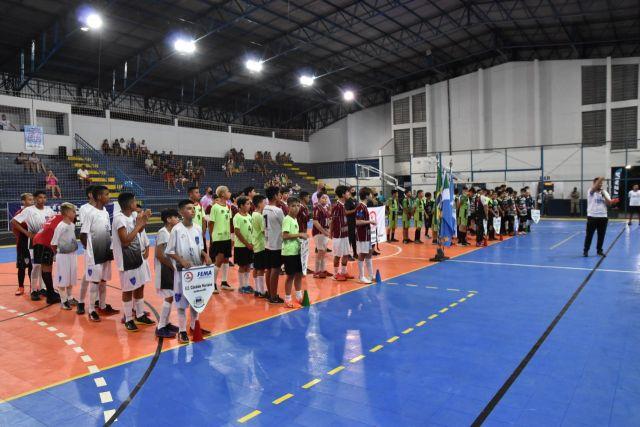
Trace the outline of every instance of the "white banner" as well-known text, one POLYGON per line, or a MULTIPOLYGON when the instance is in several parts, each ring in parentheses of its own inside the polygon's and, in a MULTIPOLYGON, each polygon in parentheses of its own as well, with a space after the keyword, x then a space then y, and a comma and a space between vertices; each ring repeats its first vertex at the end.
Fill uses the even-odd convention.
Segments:
POLYGON ((534 222, 535 223, 537 224, 539 222, 540 218, 540 210, 536 209, 532 209, 531 212, 531 217, 534 222))
POLYGON ((493 227, 495 231, 495 234, 499 235, 500 234, 501 226, 501 217, 498 216, 493 218, 493 227))
POLYGON ((307 275, 308 262, 309 254, 309 240, 307 239, 300 239, 301 246, 300 248, 300 252, 302 268, 302 272, 303 276, 307 275))
POLYGON ((45 149, 44 144, 44 135, 43 128, 38 126, 24 125, 24 131, 25 147, 26 151, 42 151, 45 149))
POLYGON ((515 215, 514 220, 514 235, 517 235, 519 230, 519 216, 517 215, 515 215))
POLYGON ((376 207, 370 207, 368 208, 370 220, 375 221, 376 225, 371 225, 371 239, 372 243, 382 243, 387 241, 386 231, 385 210, 385 206, 380 206, 376 207))
POLYGON ((213 271, 213 266, 201 266, 181 271, 183 295, 194 309, 199 313, 203 312, 214 290, 213 271))

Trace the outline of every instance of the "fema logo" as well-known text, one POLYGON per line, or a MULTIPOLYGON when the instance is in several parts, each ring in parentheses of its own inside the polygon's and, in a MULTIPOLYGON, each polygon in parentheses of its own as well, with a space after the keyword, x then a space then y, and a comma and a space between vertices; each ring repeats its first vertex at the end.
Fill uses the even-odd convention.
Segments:
POLYGON ((195 236, 195 240, 196 244, 199 244, 200 238, 199 236, 195 236))
POLYGON ((88 269, 88 275, 91 276, 93 271, 92 269, 88 269))
POLYGON ((200 296, 199 296, 194 299, 194 306, 199 307, 204 306, 204 299, 200 296))
POLYGON ((193 279, 193 273, 191 272, 187 272, 184 276, 184 280, 187 282, 191 282, 193 279))
POLYGON ((130 281, 132 285, 135 285, 136 283, 136 279, 137 278, 134 277, 130 278, 130 281))

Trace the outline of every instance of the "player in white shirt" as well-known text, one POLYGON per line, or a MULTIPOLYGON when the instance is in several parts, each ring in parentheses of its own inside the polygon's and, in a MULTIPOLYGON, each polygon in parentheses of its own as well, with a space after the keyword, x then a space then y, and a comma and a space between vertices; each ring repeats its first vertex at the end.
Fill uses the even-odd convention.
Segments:
POLYGON ((634 184, 631 191, 629 191, 628 196, 629 204, 628 225, 631 226, 634 213, 638 214, 639 226, 640 224, 640 190, 638 184, 634 184))
MULTIPOLYGON (((111 248, 111 222, 105 206, 109 201, 109 190, 104 186, 96 185, 92 192, 95 205, 85 213, 81 230, 80 238, 85 249, 85 278, 89 283, 89 305, 87 309, 90 321, 99 322, 100 318, 93 303, 98 299, 100 312, 105 315, 110 315, 120 313, 106 303, 106 281, 111 279, 111 262, 113 255, 111 248)), ((83 308, 85 302, 81 302, 83 308)))
MULTIPOLYGON (((186 330, 186 307, 190 307, 191 315, 190 330, 194 329, 198 314, 189 304, 183 294, 181 278, 181 270, 205 264, 210 265, 212 262, 204 247, 201 228, 193 222, 195 211, 194 203, 189 200, 183 200, 178 204, 179 212, 184 221, 174 226, 171 231, 165 254, 172 259, 174 267, 174 288, 175 302, 178 309, 178 324, 179 328, 178 341, 182 343, 188 343, 189 339, 186 330)), ((203 336, 210 335, 210 331, 202 329, 203 336)))
POLYGON ((119 195, 118 202, 122 210, 114 216, 112 227, 112 244, 114 260, 119 272, 124 310, 126 331, 135 332, 139 330, 137 325, 152 325, 156 323, 149 319, 144 310, 144 296, 143 292, 145 281, 149 280, 149 275, 145 266, 143 255, 143 245, 141 234, 145 227, 151 214, 150 209, 133 216, 137 204, 134 194, 125 192, 119 195), (133 314, 134 302, 136 310, 136 318, 133 314))
POLYGON ((56 271, 55 278, 55 286, 58 290, 61 300, 61 308, 64 310, 71 310, 71 304, 70 304, 72 289, 77 280, 77 252, 78 244, 76 239, 75 230, 76 206, 70 203, 63 203, 60 208, 60 212, 63 217, 62 221, 56 226, 51 243, 51 248, 56 255, 55 260, 56 271))
POLYGON ((597 240, 596 247, 598 255, 603 257, 607 255, 603 252, 603 245, 608 222, 608 217, 607 208, 613 204, 608 192, 603 188, 604 176, 594 178, 592 187, 588 190, 587 199, 587 214, 586 233, 584 243, 583 256, 587 257, 592 241, 593 235, 597 230, 597 240))
POLYGON ((174 209, 168 209, 161 212, 161 217, 164 227, 159 230, 156 237, 155 248, 155 262, 154 266, 155 276, 155 287, 157 292, 163 299, 163 304, 156 331, 157 338, 174 338, 180 329, 169 322, 174 293, 174 267, 170 258, 165 255, 165 250, 170 238, 170 234, 172 230, 180 221, 178 211, 174 209))
MULTIPOLYGON (((85 190, 86 195, 88 202, 84 204, 79 208, 78 213, 78 218, 81 228, 84 222, 84 218, 89 210, 90 210, 94 207, 95 203, 92 192, 95 185, 89 185, 85 190)), ((82 275, 80 290, 78 300, 81 304, 77 304, 77 314, 81 315, 85 314, 84 303, 86 297, 89 284, 86 278, 85 274, 82 275)), ((86 251, 83 255, 83 265, 86 265, 86 251)))
MULTIPOLYGON (((55 215, 55 212, 49 207, 45 205, 47 200, 46 192, 40 190, 33 193, 35 204, 24 209, 12 219, 12 227, 29 238, 29 247, 31 254, 31 259, 33 259, 33 244, 32 239, 37 232, 40 231, 47 220, 55 215), (21 226, 23 222, 27 224, 27 229, 21 226)), ((40 300, 41 280, 41 265, 34 262, 30 279, 31 285, 31 299, 35 301, 40 300)))

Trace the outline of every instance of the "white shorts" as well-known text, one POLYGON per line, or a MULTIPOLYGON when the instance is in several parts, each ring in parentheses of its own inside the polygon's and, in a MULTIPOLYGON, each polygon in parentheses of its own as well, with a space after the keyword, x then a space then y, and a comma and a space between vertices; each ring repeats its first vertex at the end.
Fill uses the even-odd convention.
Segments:
POLYGON ((119 272, 120 278, 121 290, 124 292, 134 291, 145 284, 145 275, 144 263, 139 267, 133 270, 121 271, 119 272))
POLYGON ((357 241, 356 244, 356 250, 358 254, 370 254, 372 249, 371 242, 367 241, 365 242, 357 241))
POLYGON ((315 246, 319 251, 326 251, 327 249, 328 241, 328 237, 322 234, 317 234, 319 235, 314 236, 315 246))
POLYGON ((175 297, 174 296, 174 291, 170 289, 157 289, 156 287, 156 291, 157 295, 163 298, 175 297))
POLYGON ((351 254, 351 249, 348 237, 342 238, 332 238, 332 248, 334 257, 340 257, 347 256, 351 254))
POLYGON ((103 263, 95 265, 85 265, 85 277, 88 282, 92 282, 97 283, 101 281, 107 281, 111 280, 111 261, 107 261, 103 263))
POLYGON ((151 282, 152 277, 148 259, 143 259, 143 263, 141 267, 144 271, 144 283, 148 283, 151 282))
POLYGON ((75 285, 77 281, 77 252, 64 254, 60 253, 56 254, 55 261, 55 276, 54 276, 56 288, 63 288, 75 285))

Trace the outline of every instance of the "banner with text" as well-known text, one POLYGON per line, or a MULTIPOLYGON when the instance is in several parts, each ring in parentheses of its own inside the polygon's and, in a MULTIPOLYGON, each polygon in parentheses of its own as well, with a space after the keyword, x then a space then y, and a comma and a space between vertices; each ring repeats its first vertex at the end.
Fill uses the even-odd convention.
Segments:
POLYGON ((387 241, 386 231, 385 212, 385 206, 381 206, 377 207, 370 207, 368 208, 370 220, 376 221, 376 225, 371 225, 371 239, 372 243, 382 243, 387 241))
POLYGON ((181 271, 182 281, 182 287, 183 295, 194 309, 200 314, 204 310, 214 291, 214 283, 213 266, 200 266, 181 271))
POLYGON ((25 147, 26 151, 42 151, 45 149, 44 144, 44 133, 42 127, 29 125, 25 125, 24 129, 25 147))

